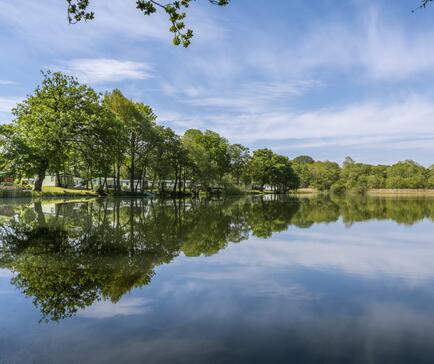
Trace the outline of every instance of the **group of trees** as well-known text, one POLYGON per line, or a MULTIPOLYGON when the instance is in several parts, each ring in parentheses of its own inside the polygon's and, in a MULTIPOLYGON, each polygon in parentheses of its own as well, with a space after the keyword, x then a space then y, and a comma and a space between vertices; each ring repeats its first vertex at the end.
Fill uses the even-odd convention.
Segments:
POLYGON ((2 125, 0 131, 0 157, 4 168, 10 171, 18 178, 36 176, 35 190, 40 191, 46 174, 58 176, 69 173, 91 183, 93 177, 103 177, 105 187, 108 177, 115 179, 115 190, 121 190, 120 178, 130 179, 130 190, 134 192, 156 187, 164 190, 164 181, 173 180, 172 192, 185 192, 187 179, 193 192, 206 191, 232 183, 248 182, 258 185, 262 190, 266 184, 274 186, 277 191, 284 191, 297 186, 297 178, 287 157, 277 155, 266 149, 256 151, 251 156, 248 148, 238 144, 231 144, 216 132, 190 129, 181 137, 170 128, 156 124, 156 116, 150 106, 127 99, 118 89, 101 96, 88 86, 81 84, 73 77, 58 73, 46 72, 42 82, 29 97, 13 109, 14 120, 9 124, 2 125))
POLYGON ((327 161, 323 162, 319 161, 314 161, 310 156, 299 156, 292 161, 293 168, 298 176, 300 183, 300 187, 312 187, 321 190, 331 190, 338 193, 352 190, 361 192, 371 189, 380 189, 384 188, 393 189, 423 189, 434 188, 434 165, 427 168, 411 160, 401 161, 390 166, 386 165, 373 165, 355 162, 348 156, 340 167, 337 163, 327 161))
POLYGON ((338 182, 331 187, 337 192, 342 191, 354 190, 363 192, 369 189, 380 189, 384 188, 391 189, 430 189, 434 188, 434 165, 427 168, 411 160, 401 161, 390 166, 384 165, 373 165, 355 162, 351 158, 347 157, 344 162, 340 174, 340 178, 338 182))
POLYGON ((262 190, 269 188, 278 193, 284 193, 291 189, 310 187, 338 192, 355 189, 364 190, 374 188, 434 188, 434 167, 426 168, 412 161, 399 162, 391 166, 376 166, 354 162, 349 156, 341 166, 331 161, 316 161, 308 156, 300 156, 292 160, 269 149, 259 149, 251 153, 248 148, 238 144, 230 144, 228 140, 213 131, 188 130, 180 137, 172 129, 155 123, 157 118, 150 106, 128 99, 117 89, 102 95, 86 85, 80 84, 74 77, 59 73, 43 73, 43 81, 30 96, 13 109, 14 121, 0 126, 0 167, 12 173, 16 178, 37 177, 33 188, 40 192, 45 175, 56 175, 60 181, 60 176, 68 174, 80 177, 93 189, 92 180, 97 177, 103 181, 100 187, 108 189, 107 178, 113 178, 115 190, 121 191, 121 179, 130 179, 129 188, 132 193, 149 189, 167 190, 166 181, 171 180, 170 190, 174 193, 185 193, 187 184, 191 193, 210 192, 214 189, 226 189, 241 184, 250 188, 262 190))

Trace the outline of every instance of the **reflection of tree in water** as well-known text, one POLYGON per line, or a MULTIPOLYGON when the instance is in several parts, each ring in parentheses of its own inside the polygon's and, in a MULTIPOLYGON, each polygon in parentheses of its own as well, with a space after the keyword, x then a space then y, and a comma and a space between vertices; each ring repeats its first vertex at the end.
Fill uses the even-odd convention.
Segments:
POLYGON ((384 219, 391 218, 400 223, 410 224, 426 217, 434 218, 434 200, 422 199, 414 200, 404 199, 400 200, 363 198, 345 199, 331 199, 326 196, 298 199, 279 196, 266 198, 258 198, 234 200, 178 200, 174 201, 128 200, 106 200, 82 203, 52 204, 48 213, 46 206, 36 203, 32 206, 2 209, 8 212, 6 222, 0 227, 0 265, 15 272, 12 282, 26 295, 33 298, 33 302, 41 311, 45 320, 57 320, 74 315, 80 309, 84 308, 101 299, 108 299, 115 303, 131 289, 149 284, 154 274, 154 267, 170 262, 182 252, 187 256, 211 255, 226 247, 229 242, 239 242, 248 238, 249 234, 268 239, 274 232, 285 231, 290 224, 303 228, 316 223, 336 221, 341 216, 346 224, 369 219, 384 219))
POLYGON ((381 197, 354 196, 351 198, 338 198, 334 201, 339 207, 340 213, 344 222, 348 225, 357 222, 375 219, 376 220, 392 220, 400 224, 411 225, 426 218, 434 219, 434 199, 427 197, 414 197, 410 198, 404 197, 399 198, 381 197))

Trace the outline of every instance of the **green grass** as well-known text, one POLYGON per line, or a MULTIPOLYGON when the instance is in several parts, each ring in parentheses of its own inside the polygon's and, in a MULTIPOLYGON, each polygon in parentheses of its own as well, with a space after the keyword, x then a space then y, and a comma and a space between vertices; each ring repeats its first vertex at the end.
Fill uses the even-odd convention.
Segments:
POLYGON ((95 197, 99 195, 93 190, 79 189, 74 189, 58 187, 43 187, 41 192, 32 191, 33 196, 38 197, 95 197))

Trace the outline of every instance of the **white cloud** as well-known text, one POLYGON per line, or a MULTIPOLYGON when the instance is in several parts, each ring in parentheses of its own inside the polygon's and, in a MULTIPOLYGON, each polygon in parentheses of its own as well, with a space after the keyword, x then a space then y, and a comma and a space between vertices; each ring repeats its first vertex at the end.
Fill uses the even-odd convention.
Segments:
POLYGON ((261 239, 251 239, 248 243, 234 246, 211 258, 210 261, 218 262, 223 265, 237 266, 242 272, 250 268, 256 272, 265 272, 269 269, 290 271, 302 268, 327 271, 337 270, 347 275, 355 275, 364 279, 381 280, 385 278, 399 279, 412 286, 422 285, 434 281, 434 269, 432 262, 434 255, 431 235, 419 232, 415 235, 401 230, 397 233, 374 231, 363 236, 356 231, 344 230, 332 231, 325 228, 315 231, 305 231, 293 228, 290 232, 290 239, 278 238, 268 241, 265 250, 261 239))
POLYGON ((398 143, 397 138, 403 138, 409 141, 413 139, 434 137, 434 103, 431 99, 421 96, 412 95, 405 98, 399 98, 387 103, 381 102, 368 102, 356 103, 337 108, 321 108, 313 111, 299 112, 289 109, 276 109, 275 111, 243 112, 245 105, 239 105, 240 110, 233 113, 210 114, 206 116, 196 116, 191 117, 180 114, 167 114, 167 120, 178 126, 206 128, 211 128, 221 133, 230 139, 252 143, 259 141, 279 141, 293 139, 298 139, 310 146, 351 145, 358 145, 375 144, 377 147, 386 141, 398 143))
POLYGON ((219 89, 213 88, 211 92, 209 88, 190 85, 185 87, 168 83, 162 83, 162 90, 167 96, 177 97, 180 102, 186 104, 201 107, 227 109, 249 112, 270 109, 276 102, 284 100, 287 101, 291 99, 305 94, 315 88, 321 87, 323 83, 317 80, 292 80, 276 82, 260 82, 256 81, 250 82, 245 82, 239 85, 234 89, 224 85, 219 87, 219 89))
POLYGON ((142 298, 126 298, 119 301, 121 302, 113 303, 107 300, 99 301, 93 304, 89 307, 79 312, 79 316, 100 319, 108 318, 121 315, 122 316, 137 315, 146 313, 150 310, 149 305, 150 301, 142 298))
POLYGON ((16 97, 0 97, 0 112, 6 113, 10 113, 12 108, 13 108, 17 105, 16 104, 22 101, 22 98, 16 97))
POLYGON ((83 58, 64 62, 58 66, 53 66, 53 69, 72 74, 78 77, 81 81, 91 83, 101 83, 116 82, 130 80, 142 80, 152 77, 152 66, 147 63, 143 62, 123 61, 114 59, 100 58, 83 58))
POLYGON ((244 52, 243 62, 245 66, 271 74, 275 77, 283 76, 288 77, 317 74, 326 75, 334 74, 345 75, 350 73, 352 80, 375 81, 402 81, 418 75, 430 75, 434 65, 434 50, 431 45, 434 34, 434 26, 418 27, 407 22, 415 22, 416 16, 409 12, 406 20, 394 18, 395 12, 380 6, 372 6, 363 1, 352 12, 341 18, 337 16, 319 19, 308 19, 298 34, 291 26, 280 32, 280 36, 264 34, 262 28, 248 30, 250 33, 241 49, 233 49, 234 53, 244 52))
POLYGON ((4 80, 0 79, 0 85, 12 85, 17 84, 13 81, 9 80, 4 80))

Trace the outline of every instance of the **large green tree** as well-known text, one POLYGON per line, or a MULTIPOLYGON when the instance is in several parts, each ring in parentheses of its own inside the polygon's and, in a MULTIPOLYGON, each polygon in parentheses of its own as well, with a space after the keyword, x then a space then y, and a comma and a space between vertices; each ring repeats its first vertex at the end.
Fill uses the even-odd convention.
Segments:
POLYGON ((316 188, 320 190, 328 190, 333 184, 339 180, 340 176, 340 168, 338 164, 334 162, 327 161, 323 162, 317 161, 316 162, 309 164, 309 169, 312 179, 311 186, 316 188))
MULTIPOLYGON (((133 193, 136 188, 134 181, 140 175, 136 168, 139 162, 140 157, 144 158, 148 151, 148 147, 153 137, 153 128, 156 117, 151 108, 143 104, 138 104, 126 98, 120 91, 116 89, 105 95, 105 103, 123 125, 124 131, 126 134, 126 154, 122 161, 128 169, 130 184, 130 189, 133 193)), ((119 166, 118 167, 118 179, 119 177, 119 166)))
POLYGON ((191 177, 194 182, 198 182, 202 190, 208 191, 213 184, 219 184, 225 175, 230 172, 230 164, 229 145, 228 141, 217 133, 209 130, 203 132, 196 129, 189 129, 184 134, 182 140, 184 147, 188 154, 188 158, 192 165, 191 172, 191 177))
POLYGON ((314 159, 311 157, 306 155, 302 155, 297 157, 292 160, 292 166, 299 179, 299 184, 301 188, 306 188, 310 186, 311 182, 311 176, 309 166, 310 164, 314 163, 314 159))
POLYGON ((251 159, 250 150, 246 147, 240 144, 233 144, 229 146, 230 165, 231 173, 238 186, 240 184, 240 180, 243 175, 247 172, 247 167, 251 159))
POLYGON ((47 172, 56 173, 63 171, 73 151, 78 150, 84 136, 89 134, 94 125, 101 122, 100 115, 100 96, 90 87, 81 84, 73 77, 57 72, 45 72, 43 76, 42 84, 36 88, 34 92, 14 108, 12 112, 15 117, 11 125, 3 128, 3 132, 9 135, 3 146, 5 159, 9 161, 10 168, 18 175, 30 177, 36 175, 34 190, 40 191, 47 172))
POLYGON ((273 159, 274 153, 269 149, 263 148, 265 149, 259 149, 253 152, 252 159, 249 166, 250 176, 251 174, 252 183, 258 186, 260 190, 263 190, 266 184, 270 184, 271 182, 273 163, 273 159))

